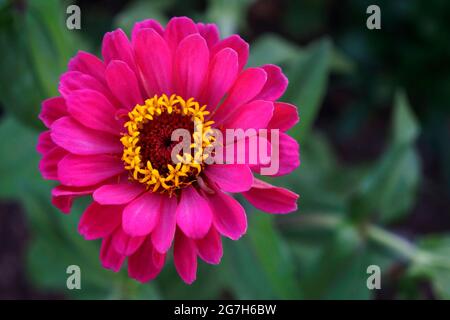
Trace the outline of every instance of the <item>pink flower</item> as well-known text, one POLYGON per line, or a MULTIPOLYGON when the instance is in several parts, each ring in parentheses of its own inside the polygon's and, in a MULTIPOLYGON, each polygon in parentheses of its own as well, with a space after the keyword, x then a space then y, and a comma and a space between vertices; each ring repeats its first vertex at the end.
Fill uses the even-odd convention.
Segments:
MULTIPOLYGON (((300 165, 298 143, 285 132, 298 122, 296 106, 277 101, 287 88, 287 80, 279 67, 272 65, 245 69, 250 47, 237 34, 221 40, 215 24, 195 23, 187 17, 172 18, 165 29, 153 19, 135 23, 130 41, 121 29, 105 34, 102 46, 103 61, 86 52, 80 52, 69 62, 68 71, 61 76, 59 87, 60 96, 43 101, 40 118, 49 130, 40 135, 37 149, 43 156, 39 166, 43 177, 61 183, 52 190, 52 203, 65 213, 69 213, 74 198, 93 194, 93 201, 80 218, 79 231, 87 240, 102 239, 100 258, 105 268, 118 272, 127 256, 129 276, 143 283, 155 278, 163 267, 167 253, 173 244, 174 264, 181 278, 188 284, 196 279, 197 256, 211 264, 219 264, 222 254, 221 235, 236 240, 246 233, 247 223, 245 210, 229 193, 241 193, 254 207, 270 213, 288 213, 296 210, 298 196, 289 190, 271 185, 253 177, 265 165, 261 163, 227 164, 208 164, 196 161, 174 164, 170 156, 174 145, 170 138, 174 129, 184 128, 193 134, 194 120, 200 123, 200 137, 215 130, 236 129, 279 129, 279 170, 275 175, 288 174, 300 165)), ((214 139, 206 138, 199 143, 202 151, 213 145, 214 139)))

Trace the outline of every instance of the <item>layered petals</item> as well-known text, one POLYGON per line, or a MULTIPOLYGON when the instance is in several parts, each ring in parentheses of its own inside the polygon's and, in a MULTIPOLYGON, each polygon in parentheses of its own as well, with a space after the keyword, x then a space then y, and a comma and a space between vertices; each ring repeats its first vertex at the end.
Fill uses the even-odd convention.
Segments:
POLYGON ((173 241, 176 228, 176 213, 177 201, 175 197, 169 197, 163 201, 161 205, 160 218, 151 235, 152 243, 156 250, 161 253, 165 253, 169 250, 171 246, 173 241))
POLYGON ((60 97, 55 97, 44 100, 42 103, 42 109, 39 115, 39 118, 44 124, 47 128, 51 128, 50 127, 54 121, 67 114, 67 107, 64 98, 60 97))
POLYGON ((237 52, 238 56, 238 70, 240 71, 244 68, 247 63, 249 55, 249 47, 248 43, 243 40, 239 35, 233 35, 220 41, 212 48, 212 55, 214 55, 218 52, 225 48, 230 48, 237 52))
POLYGON ((272 117, 274 107, 272 102, 261 100, 255 100, 247 104, 241 105, 235 108, 231 114, 225 119, 223 123, 218 124, 228 129, 241 129, 245 130, 249 129, 253 129, 257 130, 261 129, 265 129, 268 125, 272 117))
POLYGON ((160 215, 161 205, 163 198, 160 194, 147 192, 143 194, 126 206, 123 213, 122 224, 125 232, 132 236, 144 236, 150 233, 153 229, 158 221, 160 215))
POLYGON ((165 259, 165 254, 162 254, 155 250, 153 246, 149 237, 146 237, 145 241, 140 247, 133 255, 129 257, 128 262, 128 270, 129 276, 137 280, 142 283, 145 283, 155 278, 159 274, 162 269, 164 265, 165 259))
POLYGON ((103 267, 112 271, 117 272, 119 271, 126 257, 126 256, 121 254, 116 251, 112 243, 112 237, 110 236, 103 239, 100 251, 100 259, 103 267))
POLYGON ((68 110, 72 117, 87 127, 112 134, 118 136, 122 129, 119 123, 115 118, 116 109, 106 97, 97 91, 88 89, 73 91, 66 99, 68 110))
POLYGON ((135 23, 132 30, 132 42, 134 42, 137 34, 139 30, 147 28, 152 29, 160 35, 163 36, 164 34, 164 30, 160 23, 157 21, 153 19, 145 19, 147 20, 140 21, 135 23))
POLYGON ((51 130, 49 130, 43 132, 39 135, 37 144, 36 149, 41 155, 44 155, 56 146, 52 139, 51 138, 51 130))
POLYGON ((96 184, 121 173, 123 170, 123 165, 118 157, 107 155, 100 155, 84 156, 69 154, 62 159, 58 164, 58 178, 64 185, 71 186, 87 186, 96 184))
POLYGON ((121 179, 120 183, 114 184, 106 184, 95 190, 93 194, 94 200, 101 204, 108 205, 113 205, 126 204, 132 201, 139 195, 145 191, 145 187, 139 184, 135 183, 131 183, 125 178, 121 179))
POLYGON ((190 238, 186 236, 179 230, 175 234, 174 253, 174 261, 175 267, 178 273, 185 283, 190 284, 194 282, 196 278, 197 266, 197 251, 195 241, 190 238))
POLYGON ((209 204, 213 212, 214 220, 214 227, 223 235, 233 240, 239 239, 247 231, 247 219, 245 211, 238 201, 222 192, 217 192, 209 197, 209 204))
POLYGON ((105 65, 108 65, 111 61, 116 60, 122 61, 128 65, 131 70, 136 70, 133 51, 131 44, 126 35, 120 28, 111 32, 107 32, 103 38, 102 49, 102 55, 104 59, 105 65))
POLYGON ((187 97, 195 97, 199 94, 205 80, 207 74, 209 61, 209 51, 205 39, 198 34, 193 34, 188 36, 180 42, 175 53, 174 77, 175 81, 175 91, 182 96, 187 97))
POLYGON ((207 105, 208 110, 214 111, 218 103, 233 84, 238 74, 238 55, 232 48, 224 48, 213 56, 209 67, 208 76, 208 80, 203 93, 203 100, 207 105), (220 81, 215 81, 215 79, 220 79, 220 81))
POLYGON ((112 135, 84 127, 81 124, 70 117, 63 117, 52 124, 51 138, 57 145, 74 154, 81 155, 110 154, 121 153, 123 147, 118 139, 112 135))
POLYGON ((127 256, 129 256, 136 252, 145 240, 145 236, 137 236, 133 237, 124 232, 122 228, 118 227, 112 236, 112 242, 115 250, 120 254, 127 256))
MULTIPOLYGON (((52 204, 65 213, 70 213, 74 198, 92 195, 92 202, 81 215, 77 231, 87 240, 101 239, 100 259, 103 267, 118 272, 127 259, 128 275, 143 284, 153 279, 162 271, 168 253, 173 248, 173 260, 176 270, 183 281, 190 285, 196 278, 198 257, 210 264, 219 264, 223 255, 222 236, 236 241, 247 232, 247 216, 243 206, 230 194, 239 193, 256 208, 271 213, 287 213, 297 210, 298 195, 286 189, 274 186, 254 177, 254 173, 276 176, 290 173, 300 165, 298 142, 286 133, 300 120, 295 105, 277 101, 285 92, 288 82, 280 67, 273 65, 245 68, 249 55, 249 44, 236 34, 221 40, 216 24, 197 23, 186 17, 171 18, 165 27, 155 20, 149 19, 135 23, 131 33, 131 41, 121 28, 105 34, 101 47, 102 59, 81 50, 69 61, 68 69, 60 78, 58 89, 61 96, 44 100, 39 117, 48 130, 40 134, 36 148, 42 156, 39 167, 43 177, 57 181, 58 185, 52 189, 52 204), (195 153, 194 162, 170 163, 176 143, 171 135, 178 128, 187 129, 195 143, 188 145, 195 153), (199 161, 197 150, 208 152, 213 147, 212 152, 199 161), (279 165, 274 172, 264 171, 275 162, 279 165), (210 137, 216 133, 223 133, 222 137, 210 137), (202 144, 200 149, 195 148, 198 141, 202 144), (190 132, 192 127, 201 131, 190 132)), ((178 155, 189 158, 186 150, 178 155)))
POLYGON ((261 210, 270 213, 276 213, 285 214, 297 210, 297 203, 298 195, 284 188, 274 186, 263 181, 255 178, 254 183, 251 189, 243 194, 244 196, 252 205, 261 210))
POLYGON ((51 194, 52 192, 52 204, 66 214, 70 213, 73 201, 77 197, 78 197, 90 194, 95 190, 95 187, 69 187, 60 185, 53 188, 51 194))
POLYGON ((273 65, 266 65, 262 66, 267 75, 267 80, 264 86, 261 91, 256 98, 261 100, 274 101, 281 97, 284 93, 286 89, 288 84, 288 80, 282 72, 281 68, 277 66, 273 65))
POLYGON ((167 25, 165 30, 164 37, 168 45, 172 52, 175 52, 179 44, 184 39, 191 34, 198 33, 198 30, 194 22, 190 19, 186 17, 175 17, 170 20, 167 25))
POLYGON ((284 132, 288 130, 298 123, 299 119, 297 108, 293 105, 288 103, 278 102, 274 102, 274 108, 273 115, 268 125, 268 129, 278 129, 284 132))
POLYGON ((208 166, 205 172, 206 176, 213 182, 222 190, 226 192, 230 192, 235 193, 247 191, 251 188, 253 181, 253 175, 251 171, 247 165, 243 164, 232 164, 218 165, 216 164, 208 166))
POLYGON ((92 202, 87 208, 81 217, 78 227, 79 233, 84 236, 84 238, 88 240, 92 240, 106 237, 113 233, 114 230, 120 225, 123 208, 122 206, 109 206, 101 205, 96 202, 92 202))
POLYGON ((199 239, 204 237, 210 228, 212 221, 212 213, 207 201, 192 187, 188 187, 182 191, 181 198, 176 211, 177 224, 184 233, 187 236, 194 239, 199 239))
POLYGON ((235 107, 250 101, 258 95, 263 87, 267 79, 267 73, 261 68, 248 68, 239 75, 229 92, 227 97, 223 103, 218 109, 214 115, 214 120, 219 123, 223 121, 232 112, 235 107))
POLYGON ((112 60, 108 65, 105 72, 105 76, 108 86, 113 93, 116 99, 120 102, 122 107, 127 108, 125 109, 130 110, 137 104, 143 104, 143 99, 140 90, 138 80, 135 73, 125 62, 117 60, 112 60))
POLYGON ((58 174, 58 166, 60 162, 67 154, 65 150, 59 147, 55 147, 45 154, 42 158, 39 163, 39 169, 43 177, 50 180, 56 180, 60 178, 58 174))
POLYGON ((101 83, 105 83, 104 78, 105 67, 104 63, 100 59, 93 55, 89 53, 83 51, 79 51, 76 56, 69 61, 68 68, 69 71, 77 71, 91 76, 98 80, 101 83))
POLYGON ((134 43, 134 49, 137 63, 142 75, 142 81, 148 96, 151 97, 156 94, 168 93, 172 93, 172 55, 168 46, 162 37, 153 29, 144 28, 138 31, 134 43), (158 50, 154 50, 154 48, 158 48, 158 50))
POLYGON ((223 253, 222 243, 220 235, 214 227, 211 227, 208 233, 205 237, 201 239, 196 241, 196 245, 198 254, 204 261, 210 264, 219 264, 222 257, 223 253))

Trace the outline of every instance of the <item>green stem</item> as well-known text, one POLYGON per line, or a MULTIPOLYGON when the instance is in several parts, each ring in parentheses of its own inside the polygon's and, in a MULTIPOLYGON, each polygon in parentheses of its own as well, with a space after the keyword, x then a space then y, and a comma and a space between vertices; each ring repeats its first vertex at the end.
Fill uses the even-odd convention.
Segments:
MULTIPOLYGON (((376 225, 369 225, 367 228, 367 235, 370 240, 374 241, 395 252, 408 260, 423 263, 429 263, 431 258, 427 253, 417 248, 414 244, 399 236, 376 225)), ((298 218, 298 223, 303 226, 313 226, 328 229, 332 229, 342 222, 342 215, 331 213, 312 213, 310 214, 304 215, 298 218)))
POLYGON ((383 229, 375 225, 368 226, 368 238, 396 252, 405 258, 412 261, 417 261, 421 260, 426 259, 424 252, 417 248, 414 244, 399 236, 393 233, 383 229))

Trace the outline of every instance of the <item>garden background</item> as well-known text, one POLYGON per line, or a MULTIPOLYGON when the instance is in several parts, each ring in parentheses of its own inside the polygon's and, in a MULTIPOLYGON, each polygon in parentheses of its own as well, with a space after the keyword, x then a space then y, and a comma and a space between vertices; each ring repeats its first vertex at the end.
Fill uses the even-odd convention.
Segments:
POLYGON ((292 1, 272 0, 198 0, 112 1, 0 0, 0 298, 127 299, 316 299, 450 299, 450 68, 450 2, 410 0, 382 1, 348 0, 343 1, 321 0, 292 1), (298 212, 284 216, 271 216, 246 206, 249 216, 249 231, 239 242, 224 240, 224 256, 221 265, 213 266, 200 262, 197 281, 189 287, 179 279, 170 260, 158 279, 144 286, 128 278, 125 270, 117 274, 102 268, 98 257, 99 241, 85 241, 77 232, 77 221, 88 199, 77 201, 71 215, 63 215, 50 204, 50 190, 54 183, 42 179, 37 169, 39 156, 35 150, 38 133, 44 129, 37 117, 43 99, 57 94, 58 77, 66 68, 68 60, 80 49, 98 53, 103 34, 119 26, 128 32, 135 21, 153 17, 164 24, 170 17, 185 15, 197 21, 218 23, 223 37, 237 32, 251 44, 249 66, 272 63, 281 65, 290 80, 289 88, 281 100, 298 105, 301 121, 290 133, 301 143, 301 165, 294 173, 274 182, 300 193, 298 212), (72 264, 80 265, 82 273, 82 290, 66 289, 66 267, 72 264), (81 7, 81 30, 71 31, 65 27, 66 9, 70 3, 81 7), (381 9, 381 30, 366 29, 366 7, 376 3, 381 9), (367 266, 379 265, 382 271, 381 290, 367 290, 367 266))

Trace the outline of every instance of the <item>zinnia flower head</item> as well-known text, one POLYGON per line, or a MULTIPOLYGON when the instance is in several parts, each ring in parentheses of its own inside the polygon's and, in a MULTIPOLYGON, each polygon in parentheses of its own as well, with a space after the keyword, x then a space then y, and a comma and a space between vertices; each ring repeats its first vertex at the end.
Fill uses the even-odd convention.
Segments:
POLYGON ((52 190, 52 203, 64 213, 69 213, 74 198, 92 194, 93 200, 81 217, 78 230, 87 240, 102 239, 100 258, 103 266, 117 272, 127 258, 129 276, 144 283, 156 277, 164 265, 169 249, 173 246, 174 265, 181 278, 188 284, 196 279, 197 257, 211 264, 219 264, 222 254, 221 235, 237 241, 246 231, 247 223, 245 209, 229 194, 240 193, 256 208, 271 213, 288 213, 296 210, 297 195, 289 190, 271 185, 254 177, 269 164, 262 161, 250 162, 250 150, 244 154, 244 161, 239 163, 208 163, 223 146, 223 154, 230 154, 230 140, 219 141, 214 133, 224 133, 230 129, 270 129, 270 133, 265 136, 257 131, 256 135, 242 138, 246 147, 256 138, 259 146, 269 150, 269 159, 277 162, 276 176, 288 174, 299 165, 299 147, 295 140, 284 133, 299 121, 296 106, 278 101, 287 87, 287 80, 278 66, 270 65, 245 69, 249 53, 249 45, 236 34, 221 40, 216 25, 196 23, 185 17, 172 18, 164 29, 155 19, 135 23, 130 40, 121 29, 105 34, 102 46, 102 60, 87 52, 80 52, 68 63, 68 71, 61 76, 59 87, 60 96, 43 101, 40 118, 48 129, 40 135, 37 148, 42 155, 40 170, 44 178, 58 181, 59 185, 52 190), (183 128, 192 140, 187 149, 174 152, 178 161, 174 161, 173 154, 179 140, 173 140, 173 132, 183 128), (276 141, 272 141, 274 129, 279 130, 276 141))

